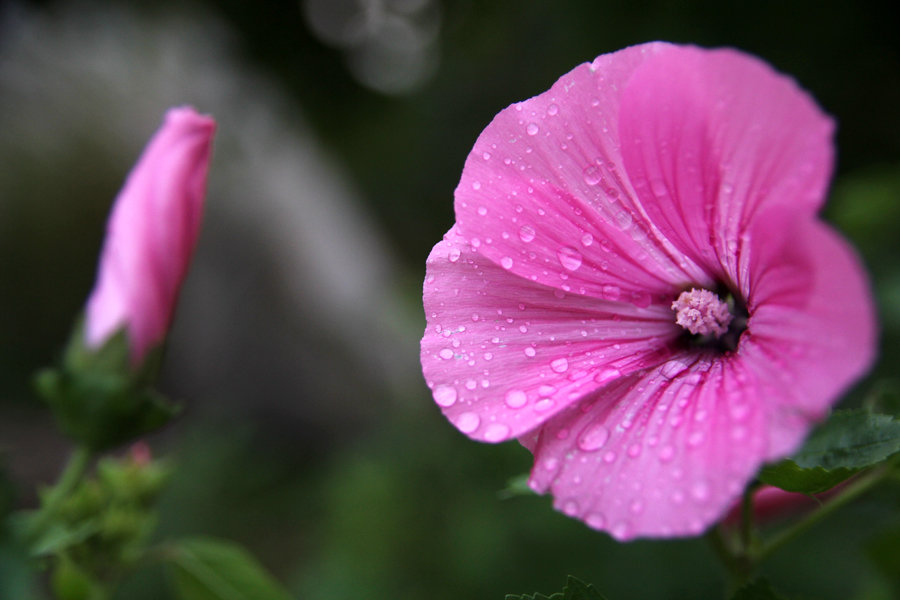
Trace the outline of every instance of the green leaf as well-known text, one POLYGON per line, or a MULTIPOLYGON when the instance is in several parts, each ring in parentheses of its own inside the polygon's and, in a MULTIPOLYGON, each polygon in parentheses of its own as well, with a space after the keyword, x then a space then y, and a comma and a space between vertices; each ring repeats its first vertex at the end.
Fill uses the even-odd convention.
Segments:
POLYGON ((775 593, 766 579, 761 578, 750 583, 738 590, 736 594, 730 600, 786 600, 785 597, 775 593))
POLYGON ((606 600, 606 598, 595 589, 592 584, 587 584, 569 574, 566 585, 562 592, 555 593, 548 597, 539 593, 532 594, 514 595, 510 594, 506 595, 505 600, 606 600))
POLYGON ((880 463, 900 450, 900 421, 889 415, 874 414, 861 409, 835 412, 826 422, 813 433, 799 452, 790 458, 775 464, 766 466, 758 476, 761 481, 788 491, 812 494, 824 492, 864 469, 880 463))
POLYGON ((234 543, 208 538, 193 538, 179 541, 169 557, 178 594, 184 600, 287 600, 290 596, 245 549, 234 543))

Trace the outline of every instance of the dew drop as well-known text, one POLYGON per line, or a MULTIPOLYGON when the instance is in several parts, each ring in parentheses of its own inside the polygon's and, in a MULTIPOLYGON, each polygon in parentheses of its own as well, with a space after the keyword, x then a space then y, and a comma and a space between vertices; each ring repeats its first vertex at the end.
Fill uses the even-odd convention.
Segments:
POLYGON ((481 188, 481 183, 477 181, 476 181, 472 183, 472 189, 477 191, 478 190, 481 188))
POLYGON ((579 508, 578 503, 574 500, 568 500, 563 504, 562 511, 563 513, 571 517, 576 516, 578 512, 579 508))
POLYGON ((691 487, 691 496, 696 500, 702 502, 709 498, 709 488, 706 482, 701 480, 694 483, 691 487))
POLYGON ((482 206, 477 209, 478 216, 485 216, 488 212, 486 207, 482 206))
POLYGON ((554 115, 558 114, 559 108, 557 104, 553 103, 548 106, 547 110, 547 114, 550 116, 554 116, 554 115))
POLYGON ((620 522, 614 526, 610 532, 613 537, 619 540, 623 540, 627 537, 629 530, 628 524, 625 522, 620 522))
POLYGON ((556 470, 558 466, 558 460, 555 458, 547 458, 543 463, 543 468, 547 471, 551 472, 556 470))
POLYGON ((526 132, 529 136, 533 136, 536 135, 539 131, 539 127, 536 123, 530 122, 526 127, 526 132))
POLYGON ((660 461, 665 462, 669 462, 673 459, 675 452, 674 447, 670 445, 667 445, 660 449, 659 453, 659 457, 660 461))
POLYGON ((508 270, 512 268, 513 264, 513 259, 510 257, 506 256, 502 258, 501 259, 500 263, 503 268, 508 270))
POLYGON ((633 501, 630 506, 630 509, 633 514, 640 514, 644 509, 644 504, 641 500, 637 499, 633 501))
POLYGON ((545 412, 553 408, 555 402, 551 399, 543 399, 534 404, 534 410, 537 412, 545 412))
POLYGON ((524 391, 515 389, 514 389, 507 392, 505 396, 505 402, 510 408, 517 409, 523 407, 527 402, 527 396, 524 391))
POLYGON ((586 233, 582 236, 581 241, 582 245, 586 247, 590 246, 593 242, 593 238, 592 234, 588 233, 586 233))
POLYGON ((592 425, 585 429, 579 437, 577 442, 578 446, 582 451, 591 452, 598 450, 604 446, 609 438, 609 430, 603 425, 598 423, 592 425))
POLYGON ((460 257, 461 253, 458 248, 451 248, 448 254, 448 258, 449 262, 453 263, 457 262, 460 257))
POLYGON ((568 368, 568 362, 565 357, 561 357, 554 360, 550 362, 550 367, 554 372, 559 373, 564 373, 568 368))
POLYGON ((602 293, 604 298, 610 300, 614 301, 619 299, 621 295, 621 291, 619 287, 614 285, 607 284, 602 286, 602 293))
POLYGON ((601 177, 600 170, 594 165, 590 165, 583 170, 583 176, 585 183, 592 186, 597 184, 601 182, 601 177))
POLYGON ((459 430, 464 433, 470 433, 476 430, 480 423, 480 419, 477 414, 470 412, 465 412, 460 414, 456 421, 456 425, 459 430))
POLYGON ((498 442, 504 440, 509 434, 510 429, 507 425, 500 423, 494 423, 487 427, 484 434, 484 439, 489 442, 498 442))
POLYGON ((597 512, 592 512, 586 517, 585 521, 587 525, 591 527, 596 529, 600 529, 604 528, 606 524, 606 520, 605 516, 601 513, 597 512))
POLYGON ((620 376, 621 374, 620 370, 614 367, 608 367, 601 370, 594 378, 595 382, 600 383, 605 383, 616 378, 620 376))
POLYGON ((453 358, 454 354, 453 350, 449 348, 443 348, 439 353, 439 355, 442 359, 447 360, 453 358))
POLYGON ((523 225, 519 230, 519 236, 522 241, 527 243, 532 241, 535 237, 536 234, 534 229, 528 225, 523 225))
POLYGON ((491 153, 486 151, 484 152, 483 152, 482 156, 484 160, 490 160, 491 156, 491 153))
POLYGON ((615 461, 617 457, 616 453, 613 451, 609 451, 604 454, 603 458, 604 462, 609 463, 611 463, 615 461))
POLYGON ((629 448, 627 453, 629 457, 634 458, 638 457, 640 455, 642 448, 640 444, 634 442, 629 448))
POLYGON ((535 349, 529 346, 524 349, 524 354, 529 357, 534 357, 536 353, 535 349))
POLYGON ((626 230, 632 226, 633 222, 633 216, 629 212, 625 211, 621 211, 616 214, 615 218, 618 226, 621 230, 626 230))
POLYGON ((566 246, 559 248, 557 256, 560 263, 567 271, 576 271, 582 264, 583 257, 578 251, 573 248, 566 246))
POLYGON ((701 431, 694 431, 689 435, 687 442, 689 446, 695 447, 699 446, 704 440, 704 433, 701 431))
POLYGON ((437 404, 443 407, 450 407, 457 401, 457 390, 451 386, 439 386, 434 391, 434 398, 437 404))

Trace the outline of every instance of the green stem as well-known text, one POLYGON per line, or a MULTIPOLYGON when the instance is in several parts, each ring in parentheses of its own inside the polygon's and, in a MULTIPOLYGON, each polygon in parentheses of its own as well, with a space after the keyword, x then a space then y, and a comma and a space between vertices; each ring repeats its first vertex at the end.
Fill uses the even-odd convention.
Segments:
POLYGON ((841 507, 847 504, 890 476, 893 472, 892 465, 888 464, 875 469, 853 481, 802 520, 782 531, 767 542, 753 555, 753 560, 757 562, 762 561, 778 549, 841 507))
POLYGON ((73 453, 65 467, 57 483, 48 495, 43 508, 50 509, 56 506, 68 496, 74 489, 84 476, 93 454, 86 446, 79 446, 73 453))
POLYGON ((79 446, 70 457, 56 484, 48 492, 39 511, 36 515, 28 530, 30 535, 38 535, 46 526, 53 516, 59 506, 71 493, 82 479, 93 457, 93 452, 84 446, 79 446))

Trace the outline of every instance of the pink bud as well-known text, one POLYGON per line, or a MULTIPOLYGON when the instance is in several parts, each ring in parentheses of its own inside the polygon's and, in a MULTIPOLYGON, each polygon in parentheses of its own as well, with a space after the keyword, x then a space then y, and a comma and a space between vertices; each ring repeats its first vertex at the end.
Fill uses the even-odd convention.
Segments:
POLYGON ((151 140, 128 177, 115 202, 109 219, 96 282, 86 308, 85 336, 88 347, 99 348, 122 327, 126 328, 132 365, 140 366, 148 350, 162 342, 170 325, 176 300, 199 233, 215 124, 212 118, 198 114, 190 107, 179 107, 168 110, 164 123, 151 140))

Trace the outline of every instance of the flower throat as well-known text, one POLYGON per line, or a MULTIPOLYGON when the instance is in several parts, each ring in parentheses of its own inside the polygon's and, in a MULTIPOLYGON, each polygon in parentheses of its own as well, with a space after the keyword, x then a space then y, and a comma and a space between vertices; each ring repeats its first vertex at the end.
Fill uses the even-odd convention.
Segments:
POLYGON ((736 350, 741 335, 747 326, 748 314, 744 303, 734 294, 720 285, 718 293, 702 288, 692 288, 681 293, 671 306, 675 316, 675 322, 684 329, 683 335, 679 338, 681 343, 687 346, 712 349, 723 353, 736 350))

